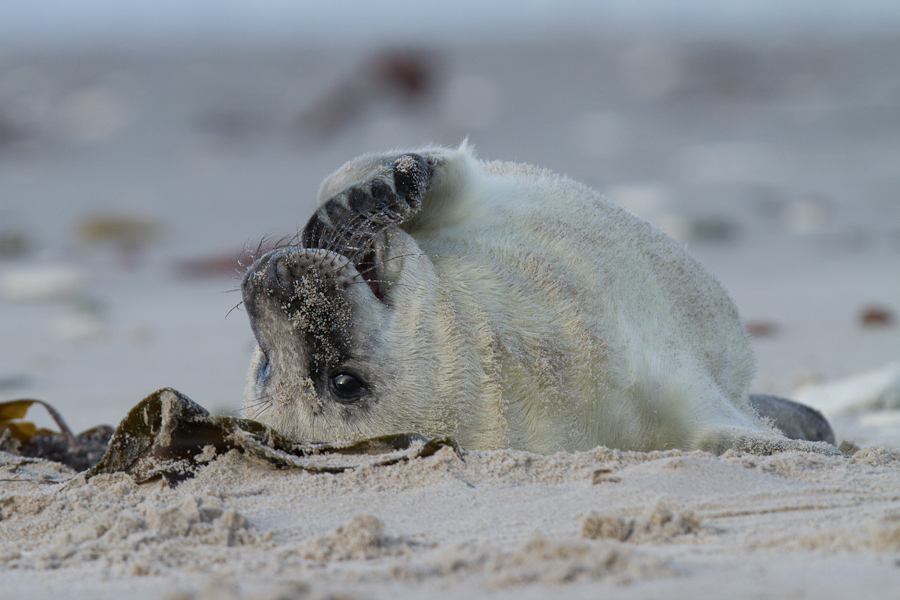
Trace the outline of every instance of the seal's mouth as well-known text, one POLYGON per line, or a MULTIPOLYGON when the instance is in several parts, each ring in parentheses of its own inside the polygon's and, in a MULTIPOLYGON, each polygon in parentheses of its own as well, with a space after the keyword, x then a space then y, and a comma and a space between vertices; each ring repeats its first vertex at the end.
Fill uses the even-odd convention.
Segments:
POLYGON ((374 250, 362 255, 355 265, 359 273, 367 283, 377 299, 381 300, 383 299, 379 283, 376 272, 376 258, 374 250))

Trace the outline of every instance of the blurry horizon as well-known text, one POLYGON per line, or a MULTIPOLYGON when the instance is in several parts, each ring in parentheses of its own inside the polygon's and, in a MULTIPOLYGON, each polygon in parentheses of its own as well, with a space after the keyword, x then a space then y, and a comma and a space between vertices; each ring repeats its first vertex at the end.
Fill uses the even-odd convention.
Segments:
POLYGON ((235 45, 240 46, 305 45, 350 47, 374 43, 409 44, 413 43, 448 44, 538 39, 558 36, 655 35, 691 37, 731 37, 781 35, 835 35, 842 36, 890 34, 900 30, 900 3, 881 0, 837 1, 794 0, 790 2, 742 0, 728 3, 699 0, 672 3, 661 0, 626 2, 619 0, 532 0, 524 10, 521 2, 460 0, 452 4, 402 1, 391 3, 389 11, 382 4, 358 0, 337 3, 323 0, 254 2, 250 0, 215 1, 211 0, 139 2, 116 2, 112 0, 83 0, 76 4, 56 0, 27 3, 0 2, 0 50, 38 50, 112 47, 137 50, 189 45, 235 45))
MULTIPOLYGON (((753 332, 759 367, 754 390, 789 395, 801 385, 879 369, 900 355, 900 303, 900 109, 900 2, 848 2, 555 0, 438 3, 334 1, 162 0, 153 3, 104 0, 0 2, 0 338, 0 395, 37 397, 54 404, 76 429, 115 422, 141 397, 162 386, 172 386, 207 406, 236 411, 254 339, 234 295, 249 254, 269 240, 295 235, 310 217, 322 178, 355 155, 430 143, 454 146, 467 138, 483 159, 520 161, 562 173, 599 191, 675 236, 724 283, 753 332)), ((900 439, 893 429, 874 431, 868 439, 900 439)))

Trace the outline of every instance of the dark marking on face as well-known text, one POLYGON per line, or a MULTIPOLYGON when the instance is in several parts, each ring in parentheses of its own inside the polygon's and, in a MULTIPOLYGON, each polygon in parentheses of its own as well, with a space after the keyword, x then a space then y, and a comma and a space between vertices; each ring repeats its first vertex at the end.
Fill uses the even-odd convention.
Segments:
MULTIPOLYGON (((367 342, 357 338, 366 325, 354 311, 376 310, 368 291, 381 303, 390 304, 390 280, 385 274, 384 262, 391 235, 384 233, 412 217, 419 209, 433 177, 438 158, 409 153, 373 165, 376 174, 335 194, 320 206, 297 237, 300 244, 271 251, 252 264, 243 281, 244 302, 262 355, 258 368, 256 381, 262 395, 267 387, 286 381, 302 380, 311 383, 320 399, 330 398, 340 410, 348 413, 363 410, 371 403, 359 400, 375 398, 373 379, 380 375, 366 372, 367 356, 355 356, 367 342)), ((314 411, 322 409, 320 404, 309 408, 314 411)))
POLYGON ((353 307, 347 288, 354 281, 362 283, 345 257, 319 251, 293 247, 273 251, 256 262, 245 276, 242 288, 245 303, 262 355, 257 372, 257 384, 264 388, 272 383, 272 377, 300 375, 310 380, 320 398, 331 398, 341 405, 349 406, 372 394, 364 375, 349 367, 358 357, 354 356, 355 334, 353 307))

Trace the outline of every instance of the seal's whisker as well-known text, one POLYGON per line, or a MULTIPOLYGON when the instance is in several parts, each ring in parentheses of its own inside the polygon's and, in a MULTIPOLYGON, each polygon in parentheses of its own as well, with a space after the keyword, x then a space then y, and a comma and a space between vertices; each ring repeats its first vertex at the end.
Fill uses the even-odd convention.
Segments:
POLYGON ((317 248, 321 246, 320 242, 322 235, 322 230, 318 221, 316 221, 311 229, 309 228, 304 229, 303 236, 301 240, 301 245, 308 248, 317 248))
POLYGON ((417 257, 421 258, 423 257, 427 258, 429 256, 423 252, 412 253, 400 254, 380 259, 378 262, 378 266, 383 266, 387 263, 391 261, 404 258, 417 257))
POLYGON ((266 394, 257 398, 256 401, 250 403, 246 403, 240 408, 228 412, 248 415, 251 411, 255 411, 253 416, 247 416, 247 418, 254 419, 270 408, 272 404, 270 396, 266 394))
POLYGON ((302 230, 298 230, 297 232, 288 237, 287 243, 291 246, 298 245, 298 242, 301 238, 302 234, 302 230))
MULTIPOLYGON (((226 313, 225 318, 227 319, 230 314, 235 310, 240 310, 240 308, 243 304, 243 300, 241 300, 226 313)), ((236 290, 229 290, 232 291, 238 291, 236 290)))
POLYGON ((249 404, 244 405, 242 408, 244 410, 252 410, 269 405, 271 402, 267 399, 261 399, 256 402, 249 404))
POLYGON ((245 417, 253 420, 257 420, 267 411, 271 409, 273 405, 270 399, 266 398, 267 399, 252 404, 246 405, 242 408, 242 412, 247 416, 245 417))
POLYGON ((374 283, 383 284, 392 287, 398 286, 403 288, 410 285, 387 280, 378 279, 374 279, 370 281, 355 281, 349 282, 345 285, 357 285, 374 283))
MULTIPOLYGON (((333 251, 341 250, 341 253, 349 247, 358 245, 360 241, 372 237, 373 233, 366 227, 358 226, 356 222, 352 221, 343 226, 336 232, 336 236, 333 240, 334 245, 329 249, 333 251)), ((363 225, 366 221, 361 221, 363 225)), ((361 217, 356 219, 358 221, 361 217)))
MULTIPOLYGON (((358 252, 364 249, 363 247, 345 245, 340 249, 344 251, 357 252, 358 252)), ((333 254, 343 255, 346 256, 345 252, 340 253, 336 252, 333 252, 333 254)))

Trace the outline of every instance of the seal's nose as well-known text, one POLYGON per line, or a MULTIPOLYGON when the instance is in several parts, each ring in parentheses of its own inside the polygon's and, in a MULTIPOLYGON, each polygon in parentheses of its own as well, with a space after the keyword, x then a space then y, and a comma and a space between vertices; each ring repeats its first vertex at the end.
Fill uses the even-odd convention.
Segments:
POLYGON ((310 266, 309 261, 303 261, 301 255, 303 249, 290 247, 271 250, 256 261, 250 266, 244 276, 242 283, 242 291, 245 299, 263 293, 268 296, 275 296, 293 292, 296 280, 309 270, 310 266))
POLYGON ((285 299, 286 295, 293 293, 296 276, 294 269, 298 266, 299 262, 290 248, 274 249, 265 254, 254 262, 248 269, 243 278, 241 287, 243 303, 252 321, 258 318, 266 309, 260 304, 274 302, 279 303, 285 299))
POLYGON ((286 255, 282 252, 279 256, 273 257, 269 271, 274 284, 283 288, 291 287, 298 274, 295 271, 298 262, 295 255, 286 255))

